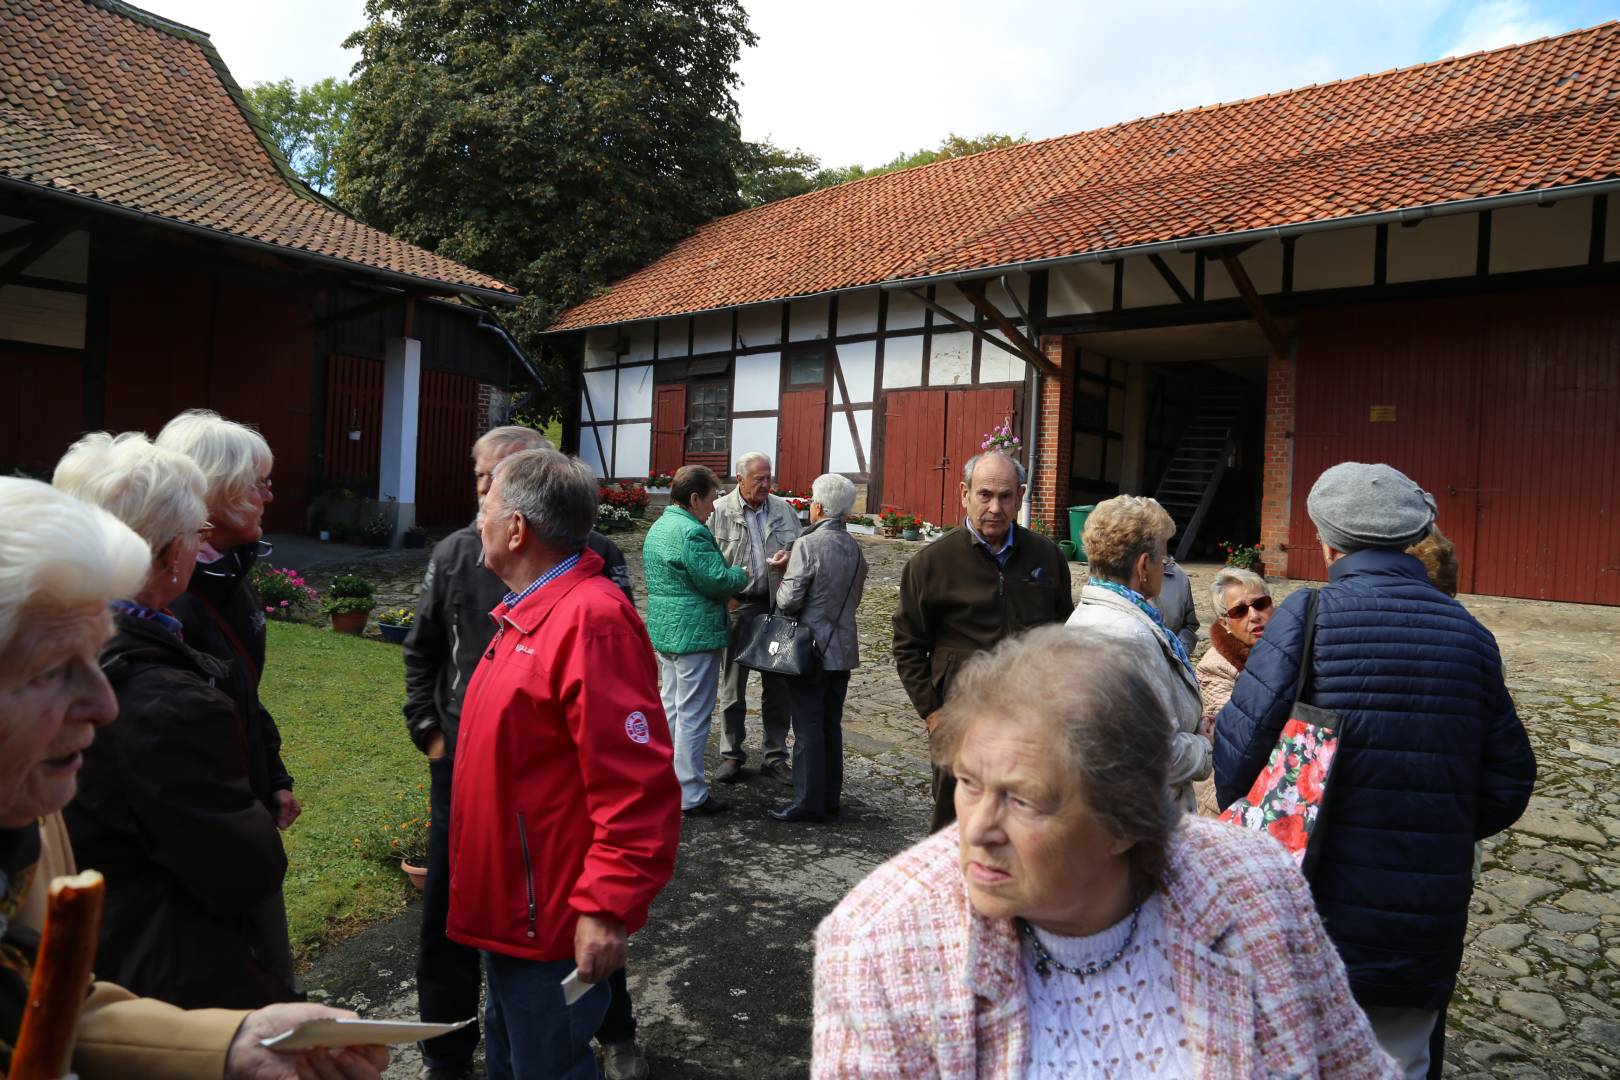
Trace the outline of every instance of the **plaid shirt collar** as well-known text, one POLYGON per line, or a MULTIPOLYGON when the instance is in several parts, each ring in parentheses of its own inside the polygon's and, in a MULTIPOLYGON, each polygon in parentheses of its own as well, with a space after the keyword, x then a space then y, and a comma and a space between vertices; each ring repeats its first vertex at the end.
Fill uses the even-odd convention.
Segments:
POLYGON ((565 574, 576 566, 580 559, 578 552, 563 560, 541 575, 520 592, 508 592, 502 602, 507 611, 513 610, 524 600, 550 582, 565 574))

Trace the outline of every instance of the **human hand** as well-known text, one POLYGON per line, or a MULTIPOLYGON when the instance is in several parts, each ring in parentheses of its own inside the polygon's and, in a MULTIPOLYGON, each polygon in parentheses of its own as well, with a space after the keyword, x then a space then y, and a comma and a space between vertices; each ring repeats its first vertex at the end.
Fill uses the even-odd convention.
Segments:
POLYGON ((769 557, 766 564, 769 570, 783 570, 788 563, 790 555, 788 550, 784 549, 769 557))
POLYGON ((942 709, 936 709, 926 717, 927 730, 930 735, 934 732, 938 725, 942 713, 942 709))
POLYGON ((575 960, 581 979, 588 983, 601 982, 627 963, 627 933, 622 923, 610 917, 582 915, 577 923, 575 937, 575 960))
POLYGON ((741 606, 741 602, 736 597, 732 597, 727 602, 727 612, 734 612, 741 606))
POLYGON ((329 1018, 355 1018, 355 1013, 312 1003, 289 1002, 270 1005, 248 1014, 238 1029, 227 1052, 224 1074, 226 1080, 380 1080, 381 1072, 388 1064, 389 1051, 383 1046, 365 1046, 345 1048, 317 1048, 295 1054, 280 1053, 262 1046, 259 1040, 278 1035, 304 1021, 329 1018))
POLYGON ((1200 726, 1200 732, 1207 741, 1213 742, 1213 738, 1215 723, 1215 715, 1211 714, 1202 718, 1200 726))
POLYGON ((276 805, 276 822, 278 829, 287 830, 297 819, 301 813, 301 805, 290 789, 280 789, 273 794, 276 805))
POLYGON ((446 754, 446 741, 442 730, 436 729, 429 735, 425 749, 426 758, 431 761, 441 760, 446 754))

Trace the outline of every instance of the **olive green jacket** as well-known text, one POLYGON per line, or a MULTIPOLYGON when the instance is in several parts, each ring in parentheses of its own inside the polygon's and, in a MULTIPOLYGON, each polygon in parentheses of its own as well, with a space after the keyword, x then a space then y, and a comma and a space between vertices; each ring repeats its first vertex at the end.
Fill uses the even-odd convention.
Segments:
POLYGON ((655 650, 668 656, 724 649, 728 640, 726 601, 747 586, 748 569, 728 566, 708 528, 683 507, 671 506, 652 525, 642 550, 648 597, 648 630, 655 650))

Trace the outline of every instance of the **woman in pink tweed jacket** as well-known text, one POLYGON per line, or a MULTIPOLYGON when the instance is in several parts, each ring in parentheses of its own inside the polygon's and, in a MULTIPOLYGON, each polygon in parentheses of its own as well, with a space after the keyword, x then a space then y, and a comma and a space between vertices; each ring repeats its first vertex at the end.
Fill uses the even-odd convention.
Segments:
POLYGON ((956 771, 959 822, 889 861, 857 886, 817 930, 813 1076, 817 1078, 1012 1078, 1059 1075, 1372 1078, 1399 1076, 1350 993, 1343 966, 1316 914, 1307 885, 1282 847, 1267 837, 1178 812, 1166 786, 1169 725, 1153 715, 1155 696, 1131 655, 1113 642, 1050 626, 1004 643, 963 669, 935 736, 934 757, 956 771))

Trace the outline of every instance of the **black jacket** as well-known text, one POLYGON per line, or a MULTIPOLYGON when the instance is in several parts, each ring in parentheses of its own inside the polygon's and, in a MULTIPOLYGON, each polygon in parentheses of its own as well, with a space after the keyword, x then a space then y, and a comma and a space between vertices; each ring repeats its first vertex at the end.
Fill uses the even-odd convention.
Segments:
POLYGON ((925 718, 943 705, 956 670, 974 653, 988 649, 1013 633, 1039 625, 1064 622, 1074 610, 1068 562, 1053 542, 1014 523, 1014 544, 1005 567, 961 525, 914 555, 903 570, 899 605, 893 619, 893 653, 900 679, 918 713, 925 718))
POLYGON ((108 883, 96 973, 135 992, 186 1007, 252 1008, 296 997, 260 959, 287 951, 279 888, 288 865, 274 819, 250 786, 240 711, 251 698, 231 666, 196 651, 158 624, 123 614, 115 616, 116 632, 100 661, 118 699, 118 720, 99 731, 86 753, 77 796, 64 812, 78 863, 101 870, 108 883))
MULTIPOLYGON (((1525 809, 1537 774, 1535 756, 1505 685, 1496 640, 1462 606, 1433 587, 1417 559, 1393 550, 1367 550, 1344 556, 1329 569, 1330 584, 1320 591, 1309 703, 1339 714, 1341 736, 1321 821, 1320 854, 1310 879, 1317 908, 1347 967, 1352 989, 1361 1004, 1437 1009, 1449 998, 1460 963, 1468 917, 1474 842, 1509 827, 1525 809)), ((1218 796, 1223 807, 1244 794, 1264 767, 1291 709, 1302 650, 1306 594, 1285 600, 1251 653, 1228 704, 1217 716, 1213 763, 1218 796)))
POLYGON ((186 643, 196 650, 234 665, 247 688, 248 699, 243 708, 250 782, 261 802, 274 810, 274 792, 293 788, 293 779, 288 773, 280 755, 281 737, 273 717, 259 700, 258 690, 265 662, 265 620, 262 606, 251 582, 250 571, 256 561, 255 544, 235 548, 216 563, 196 567, 187 592, 171 605, 172 613, 183 622, 186 643))
MULTIPOLYGON (((423 752, 434 730, 443 731, 447 756, 453 756, 463 698, 467 684, 496 628, 489 615, 509 590, 483 563, 482 543, 475 526, 470 525, 447 536, 433 550, 425 576, 413 626, 403 645, 407 696, 404 711, 410 736, 423 752)), ((634 607, 634 596, 623 552, 603 535, 592 530, 586 545, 604 559, 603 573, 621 589, 634 607)))

